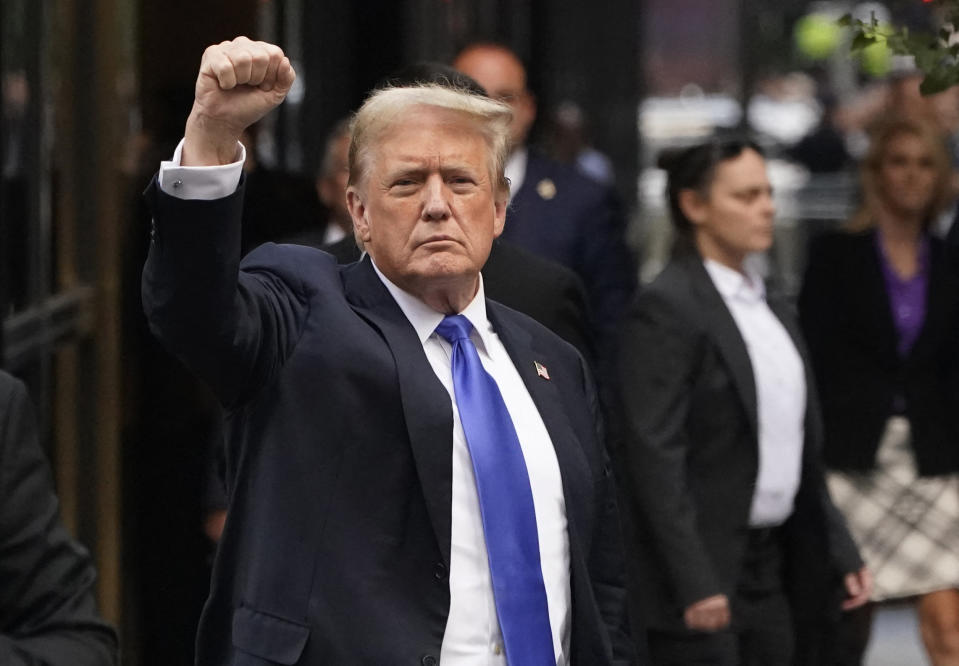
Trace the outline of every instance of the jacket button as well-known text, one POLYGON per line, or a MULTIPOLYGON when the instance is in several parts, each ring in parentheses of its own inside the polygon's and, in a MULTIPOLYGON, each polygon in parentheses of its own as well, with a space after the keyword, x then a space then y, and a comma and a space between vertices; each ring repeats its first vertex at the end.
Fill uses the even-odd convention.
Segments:
POLYGON ((446 566, 442 562, 435 564, 433 575, 436 580, 442 582, 446 580, 448 576, 448 571, 446 566))
POLYGON ((422 666, 437 666, 438 660, 432 655, 429 654, 422 657, 421 662, 422 666))

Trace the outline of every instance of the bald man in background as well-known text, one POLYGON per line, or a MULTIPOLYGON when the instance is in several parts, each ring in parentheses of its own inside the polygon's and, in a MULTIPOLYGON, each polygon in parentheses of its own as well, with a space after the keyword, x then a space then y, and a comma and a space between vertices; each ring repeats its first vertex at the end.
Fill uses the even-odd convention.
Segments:
POLYGON ((511 149, 505 172, 511 183, 511 196, 503 238, 531 252, 569 267, 581 277, 587 289, 601 360, 611 343, 610 337, 636 287, 637 276, 634 258, 625 241, 625 225, 613 190, 590 180, 569 166, 561 164, 528 147, 527 142, 529 131, 536 117, 536 101, 527 88, 526 70, 514 52, 499 44, 477 43, 466 47, 454 60, 453 66, 477 81, 492 98, 508 103, 514 113, 510 129, 511 149))

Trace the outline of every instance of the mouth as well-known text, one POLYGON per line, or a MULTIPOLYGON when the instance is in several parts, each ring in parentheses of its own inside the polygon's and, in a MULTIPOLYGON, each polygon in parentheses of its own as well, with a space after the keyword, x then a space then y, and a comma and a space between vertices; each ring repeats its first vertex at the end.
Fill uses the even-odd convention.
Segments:
POLYGON ((421 246, 426 246, 438 244, 446 244, 457 243, 458 241, 451 236, 440 234, 436 234, 427 238, 421 242, 421 246))

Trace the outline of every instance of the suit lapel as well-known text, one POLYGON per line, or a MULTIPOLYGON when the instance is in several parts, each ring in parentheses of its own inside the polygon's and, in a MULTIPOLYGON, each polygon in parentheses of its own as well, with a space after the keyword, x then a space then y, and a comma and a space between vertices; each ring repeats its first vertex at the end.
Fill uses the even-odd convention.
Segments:
POLYGON ((767 303, 770 309, 787 331, 802 361, 806 390, 806 412, 804 422, 806 447, 804 445, 804 455, 814 449, 818 450, 821 440, 822 421, 818 403, 815 398, 816 393, 811 389, 816 385, 807 348, 796 316, 787 300, 777 294, 767 294, 767 303), (813 442, 812 446, 807 444, 813 442))
POLYGON ((450 558, 452 485, 452 447, 453 417, 449 394, 437 378, 425 354, 417 334, 373 269, 369 256, 343 270, 344 291, 355 312, 377 328, 390 348, 394 359, 404 413, 414 460, 427 507, 444 561, 448 567, 450 558))
POLYGON ((926 310, 923 325, 908 357, 911 360, 936 353, 936 332, 949 329, 947 318, 950 312, 950 298, 956 294, 957 280, 948 274, 947 256, 944 245, 930 240, 927 279, 926 310))
POLYGON ((693 288, 698 294, 698 304, 702 308, 701 317, 706 324, 704 328, 713 340, 729 370, 734 384, 737 389, 754 432, 758 434, 757 400, 755 378, 744 340, 731 313, 730 313, 698 255, 690 255, 682 259, 691 278, 693 288))
MULTIPOLYGON (((529 332, 517 325, 508 325, 509 313, 499 304, 487 300, 487 310, 490 321, 518 371, 535 404, 550 437, 556 454, 561 474, 570 534, 574 533, 574 527, 583 525, 585 508, 591 505, 591 490, 584 482, 590 476, 581 472, 590 468, 564 409, 559 387, 564 382, 569 382, 570 378, 552 376, 548 380, 538 374, 536 362, 549 369, 551 356, 534 346, 529 332)), ((591 530, 576 529, 576 533, 591 533, 591 530)))

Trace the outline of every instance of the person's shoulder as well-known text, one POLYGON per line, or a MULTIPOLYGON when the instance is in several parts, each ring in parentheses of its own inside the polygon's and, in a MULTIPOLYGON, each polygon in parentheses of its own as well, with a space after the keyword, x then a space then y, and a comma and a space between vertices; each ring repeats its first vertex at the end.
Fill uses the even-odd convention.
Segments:
POLYGON ((521 330, 530 335, 533 345, 549 351, 554 351, 568 357, 572 360, 581 358, 580 352, 571 344, 545 326, 526 314, 493 299, 487 298, 487 304, 491 319, 497 328, 505 327, 507 335, 512 331, 521 330))
POLYGON ((857 231, 841 230, 834 230, 819 235, 811 241, 808 251, 807 274, 821 275, 844 274, 850 271, 859 271, 864 261, 869 261, 873 256, 874 230, 857 231))
POLYGON ((494 243, 488 260, 483 272, 486 279, 490 277, 488 273, 492 270, 494 279, 501 273, 511 276, 522 275, 525 281, 547 290, 560 289, 571 284, 577 285, 581 283, 580 278, 573 270, 563 265, 535 254, 526 249, 508 241, 498 239, 494 243))
POLYGON ((628 318, 637 319, 673 320, 681 327, 691 332, 700 329, 702 309, 700 291, 696 289, 697 272, 701 272, 699 279, 709 279, 698 256, 689 256, 682 254, 671 259, 662 271, 649 283, 640 288, 628 313, 628 318))
POLYGON ((873 242, 874 230, 869 229, 856 231, 839 229, 825 232, 816 236, 810 243, 810 255, 821 253, 837 253, 849 252, 873 242))
POLYGON ((347 264, 357 261, 361 258, 362 254, 352 234, 348 234, 341 239, 335 242, 323 245, 321 249, 335 257, 339 264, 347 264))
POLYGON ((700 259, 696 256, 681 254, 672 258, 663 269, 651 282, 641 289, 638 295, 639 299, 650 299, 674 301, 682 301, 691 298, 693 291, 692 287, 695 280, 694 273, 698 270, 706 271, 700 259))
POLYGON ((530 187, 546 200, 562 200, 568 198, 605 201, 612 196, 611 188, 593 180, 578 171, 574 166, 559 162, 537 150, 529 149, 526 176, 524 180, 523 189, 530 187))
POLYGON ((309 290, 332 280, 339 282, 339 267, 335 258, 326 252, 306 245, 265 243, 249 253, 241 262, 240 269, 245 272, 262 274, 266 273, 275 275, 287 283, 305 290, 309 290))

